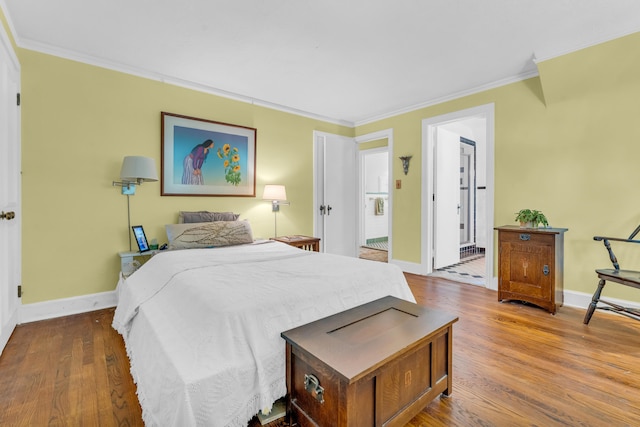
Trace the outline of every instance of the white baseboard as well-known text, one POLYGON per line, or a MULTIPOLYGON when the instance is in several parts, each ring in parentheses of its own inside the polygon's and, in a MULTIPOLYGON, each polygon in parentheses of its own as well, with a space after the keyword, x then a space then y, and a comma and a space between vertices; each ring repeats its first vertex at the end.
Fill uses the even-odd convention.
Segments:
MULTIPOLYGON (((566 306, 586 309, 592 300, 592 294, 576 291, 568 290, 564 289, 564 305, 566 306)), ((403 272, 419 275, 424 275, 421 264, 413 263, 397 260, 390 260, 389 262, 399 266, 403 272)), ((640 309, 640 303, 636 302, 618 299, 609 297, 605 297, 605 299, 621 306, 640 309)), ((494 277, 485 284, 485 288, 496 291, 498 290, 498 277, 494 277)))
MULTIPOLYGON (((106 292, 29 304, 19 306, 18 323, 26 323, 70 315, 93 311, 117 306, 117 293, 115 290, 106 292)), ((586 309, 591 301, 592 294, 576 291, 564 290, 564 306, 586 309)), ((394 260, 393 263, 397 265, 405 272, 421 275, 420 264, 411 263, 394 260)), ((640 303, 607 297, 607 300, 622 306, 640 309, 640 303)), ((491 283, 497 291, 497 280, 496 283, 491 283)), ((490 290, 493 287, 487 286, 490 290)))
POLYGON ((29 304, 24 304, 19 307, 18 323, 26 323, 70 315, 93 311, 116 306, 117 304, 117 294, 115 290, 106 292, 92 294, 75 297, 54 300, 29 304))
POLYGON ((412 274, 423 275, 422 265, 418 263, 414 263, 393 259, 388 262, 398 266, 404 272, 410 273, 412 274))
MULTIPOLYGON (((564 305, 572 307, 582 308, 586 309, 590 303, 592 299, 592 294, 583 293, 583 292, 564 290, 564 305)), ((607 297, 605 295, 604 299, 618 305, 625 307, 640 309, 640 303, 632 301, 623 300, 615 298, 607 297)))

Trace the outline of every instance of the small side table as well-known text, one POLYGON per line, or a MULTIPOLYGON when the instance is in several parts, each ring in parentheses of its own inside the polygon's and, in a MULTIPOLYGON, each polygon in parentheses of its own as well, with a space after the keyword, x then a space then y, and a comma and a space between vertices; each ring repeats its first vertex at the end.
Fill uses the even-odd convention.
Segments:
POLYGON ((525 301, 543 308, 554 314, 559 306, 563 305, 564 238, 567 228, 522 228, 511 225, 495 227, 498 232, 498 300, 518 300, 525 301))
POLYGON ((281 236, 272 238, 269 240, 274 240, 305 250, 319 252, 320 246, 320 238, 306 236, 300 235, 292 235, 290 236, 281 236))
POLYGON ((121 261, 121 273, 126 277, 130 275, 137 270, 140 266, 149 259, 142 259, 145 258, 149 258, 160 251, 155 250, 142 253, 136 251, 132 251, 120 252, 119 254, 121 261))

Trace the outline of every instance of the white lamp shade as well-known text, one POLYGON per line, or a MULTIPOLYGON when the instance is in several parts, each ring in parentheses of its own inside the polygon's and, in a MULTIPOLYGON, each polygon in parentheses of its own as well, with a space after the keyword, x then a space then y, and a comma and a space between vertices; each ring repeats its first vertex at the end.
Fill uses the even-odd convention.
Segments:
POLYGON ((287 199, 285 185, 265 185, 262 199, 266 200, 281 201, 286 201, 287 199))
POLYGON ((126 156, 123 160, 120 176, 123 181, 140 182, 147 182, 158 181, 157 171, 154 160, 152 158, 140 156, 126 156))

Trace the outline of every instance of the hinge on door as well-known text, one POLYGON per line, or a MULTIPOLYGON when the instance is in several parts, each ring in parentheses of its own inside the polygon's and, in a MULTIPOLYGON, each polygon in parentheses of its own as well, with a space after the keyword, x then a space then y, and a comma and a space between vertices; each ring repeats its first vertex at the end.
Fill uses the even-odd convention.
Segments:
POLYGON ((18 285, 17 289, 18 291, 18 297, 19 299, 22 295, 22 292, 21 285, 18 285))
POLYGON ((20 106, 21 104, 21 94, 19 93, 17 93, 17 105, 20 106))

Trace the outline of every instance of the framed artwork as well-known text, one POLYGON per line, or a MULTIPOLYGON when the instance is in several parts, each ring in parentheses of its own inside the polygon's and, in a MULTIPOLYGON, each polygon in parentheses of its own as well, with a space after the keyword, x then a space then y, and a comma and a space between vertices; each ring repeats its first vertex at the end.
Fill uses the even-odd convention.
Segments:
POLYGON ((161 196, 238 196, 255 197, 256 129, 185 116, 161 112, 161 196))

